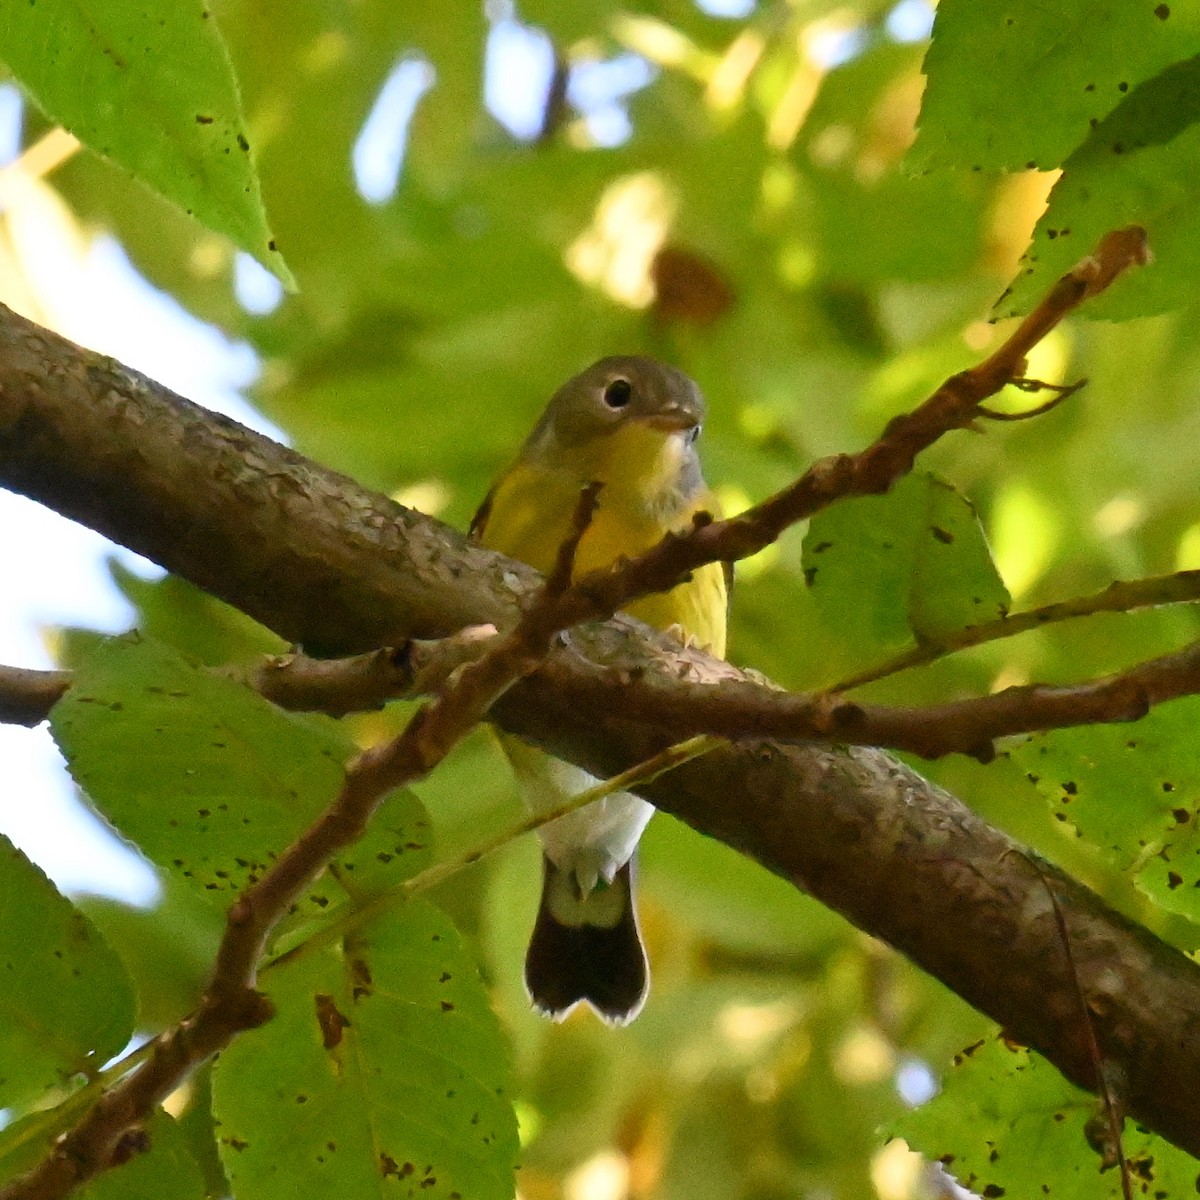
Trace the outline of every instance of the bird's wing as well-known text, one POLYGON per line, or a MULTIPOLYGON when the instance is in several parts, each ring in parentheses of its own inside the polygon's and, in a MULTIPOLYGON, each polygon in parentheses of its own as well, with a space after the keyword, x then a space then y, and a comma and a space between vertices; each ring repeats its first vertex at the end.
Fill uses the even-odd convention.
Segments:
POLYGON ((470 540, 477 543, 482 541, 487 522, 490 515, 497 487, 493 486, 487 494, 471 519, 468 530, 468 536, 470 540))

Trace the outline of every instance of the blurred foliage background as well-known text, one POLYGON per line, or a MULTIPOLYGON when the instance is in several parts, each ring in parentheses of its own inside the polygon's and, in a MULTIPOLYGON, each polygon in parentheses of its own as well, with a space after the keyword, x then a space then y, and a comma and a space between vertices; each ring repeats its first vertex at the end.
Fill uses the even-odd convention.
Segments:
MULTIPOLYGON (((64 239, 111 233, 145 277, 200 318, 253 349, 261 368, 249 396, 300 451, 461 528, 558 383, 604 353, 645 353, 671 360, 697 378, 709 400, 705 469, 730 512, 782 486, 821 454, 862 447, 885 423, 998 342, 1005 312, 1087 251, 1102 229, 1136 219, 1148 226, 1160 263, 1104 301, 1122 323, 1076 320, 1043 343, 1029 374, 1053 382, 1090 378, 1083 394, 1038 421, 948 437, 921 463, 971 500, 1015 608, 1091 592, 1113 580, 1200 566, 1196 309, 1190 56, 1199 51, 1195 5, 1067 3, 1049 6, 944 1, 937 15, 922 131, 915 147, 934 12, 923 0, 766 0, 724 4, 671 0, 534 0, 458 5, 380 0, 218 0, 213 9, 233 62, 271 231, 299 289, 285 293, 252 257, 98 156, 52 140, 52 122, 26 107, 22 143, 52 151, 19 185, 9 172, 0 244, 5 299, 55 325, 69 273, 34 269, 25 228, 50 213, 64 239)), ((538 888, 536 846, 528 839, 442 888, 437 898, 470 940, 514 1047, 523 1148, 518 1185, 524 1200, 780 1200, 799 1196, 896 1199, 951 1194, 948 1177, 877 1132, 929 1095, 954 1052, 993 1032, 982 1018, 888 950, 729 851, 660 816, 644 840, 643 919, 655 975, 650 1002, 633 1027, 613 1032, 582 1013, 555 1027, 529 1013, 519 973, 538 888)), ((821 589, 806 586, 802 528, 740 569, 729 656, 794 688, 826 685, 899 649, 911 636, 902 576, 869 560, 821 589)), ((988 767, 955 759, 919 768, 1186 950, 1200 944, 1192 917, 1142 880, 1148 842, 1166 837, 1157 798, 1117 835, 1062 819, 1061 795, 1030 783, 1028 761, 1006 755, 988 767)), ((1114 670, 1196 636, 1195 612, 1175 608, 1089 619, 999 643, 870 687, 865 695, 904 704, 970 695, 1033 679, 1065 681, 1114 670)), ((184 1009, 213 935, 212 913, 173 886, 153 914, 93 903, 97 923, 135 967, 143 1020, 151 1027, 184 1009)), ((505 763, 481 731, 420 789, 444 854, 514 820, 520 810, 505 763)), ((117 573, 144 630, 212 663, 273 647, 271 637, 181 583, 117 573)), ((1174 806, 1200 804, 1186 714, 1161 736, 1161 761, 1130 789, 1178 778, 1174 806)), ((1061 1155, 1088 1163, 1081 1139, 1035 1160, 1062 1196, 1061 1155)), ((903 502, 876 500, 859 516, 863 529, 901 519, 903 502)), ((395 728, 402 712, 356 721, 360 741, 395 728)), ((1102 1194, 1089 1167, 1078 1194, 1102 1194)), ((1098 753, 1085 736, 1062 755, 1098 753)))

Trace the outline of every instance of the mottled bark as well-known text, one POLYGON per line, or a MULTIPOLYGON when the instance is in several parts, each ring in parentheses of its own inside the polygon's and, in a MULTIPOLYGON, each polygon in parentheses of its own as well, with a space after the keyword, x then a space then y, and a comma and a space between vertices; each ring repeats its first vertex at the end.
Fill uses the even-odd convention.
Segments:
MULTIPOLYGON (((1103 1054, 1112 1060, 1130 1114, 1194 1154, 1200 1151, 1200 967, 1110 908, 884 752, 746 741, 683 766, 646 789, 658 806, 738 849, 892 944, 1084 1086, 1095 1083, 1084 1027, 1048 888, 1053 887, 1103 1054)), ((0 310, 0 483, 100 531, 226 600, 293 641, 327 652, 350 653, 414 636, 437 637, 470 623, 512 624, 516 603, 535 583, 528 569, 465 543, 457 534, 224 419, 205 412, 121 367, 0 310)), ((746 677, 624 619, 576 630, 540 673, 508 694, 495 713, 501 725, 605 774, 640 760, 678 736, 677 724, 621 718, 621 681, 646 680, 674 688, 683 707, 688 689, 746 677), (594 703, 598 686, 611 688, 613 702, 602 710, 594 703)))

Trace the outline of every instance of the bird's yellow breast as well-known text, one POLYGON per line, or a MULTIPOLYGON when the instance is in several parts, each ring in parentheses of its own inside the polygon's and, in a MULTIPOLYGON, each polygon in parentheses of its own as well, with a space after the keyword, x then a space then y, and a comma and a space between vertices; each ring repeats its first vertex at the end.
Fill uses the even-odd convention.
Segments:
MULTIPOLYGON (((660 435, 631 444, 614 444, 603 457, 593 457, 583 475, 576 463, 563 470, 523 461, 516 463, 494 488, 481 539, 482 545, 521 560, 544 573, 551 568, 561 544, 568 535, 581 488, 580 479, 595 478, 604 484, 594 516, 583 536, 576 555, 575 577, 610 565, 622 556, 632 557, 652 547, 668 531, 687 527, 694 512, 713 506, 706 494, 668 518, 661 514, 672 508, 663 492, 678 475, 678 462, 661 462, 652 456, 657 444, 669 456, 670 443, 660 435)), ((727 597, 724 570, 720 564, 708 564, 669 592, 646 596, 627 605, 628 613, 660 629, 678 626, 698 644, 718 656, 725 654, 727 597)))

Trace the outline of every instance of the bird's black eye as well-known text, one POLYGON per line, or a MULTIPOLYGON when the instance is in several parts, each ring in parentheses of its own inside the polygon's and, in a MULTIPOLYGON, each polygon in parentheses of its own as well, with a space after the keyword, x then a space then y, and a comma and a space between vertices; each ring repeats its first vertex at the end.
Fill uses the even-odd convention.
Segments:
POLYGON ((687 433, 687 440, 689 444, 694 444, 701 434, 702 426, 698 424, 689 429, 687 433))
POLYGON ((604 388, 603 399, 606 405, 613 409, 620 409, 626 406, 632 397, 633 391, 631 383, 623 378, 615 378, 604 388))

